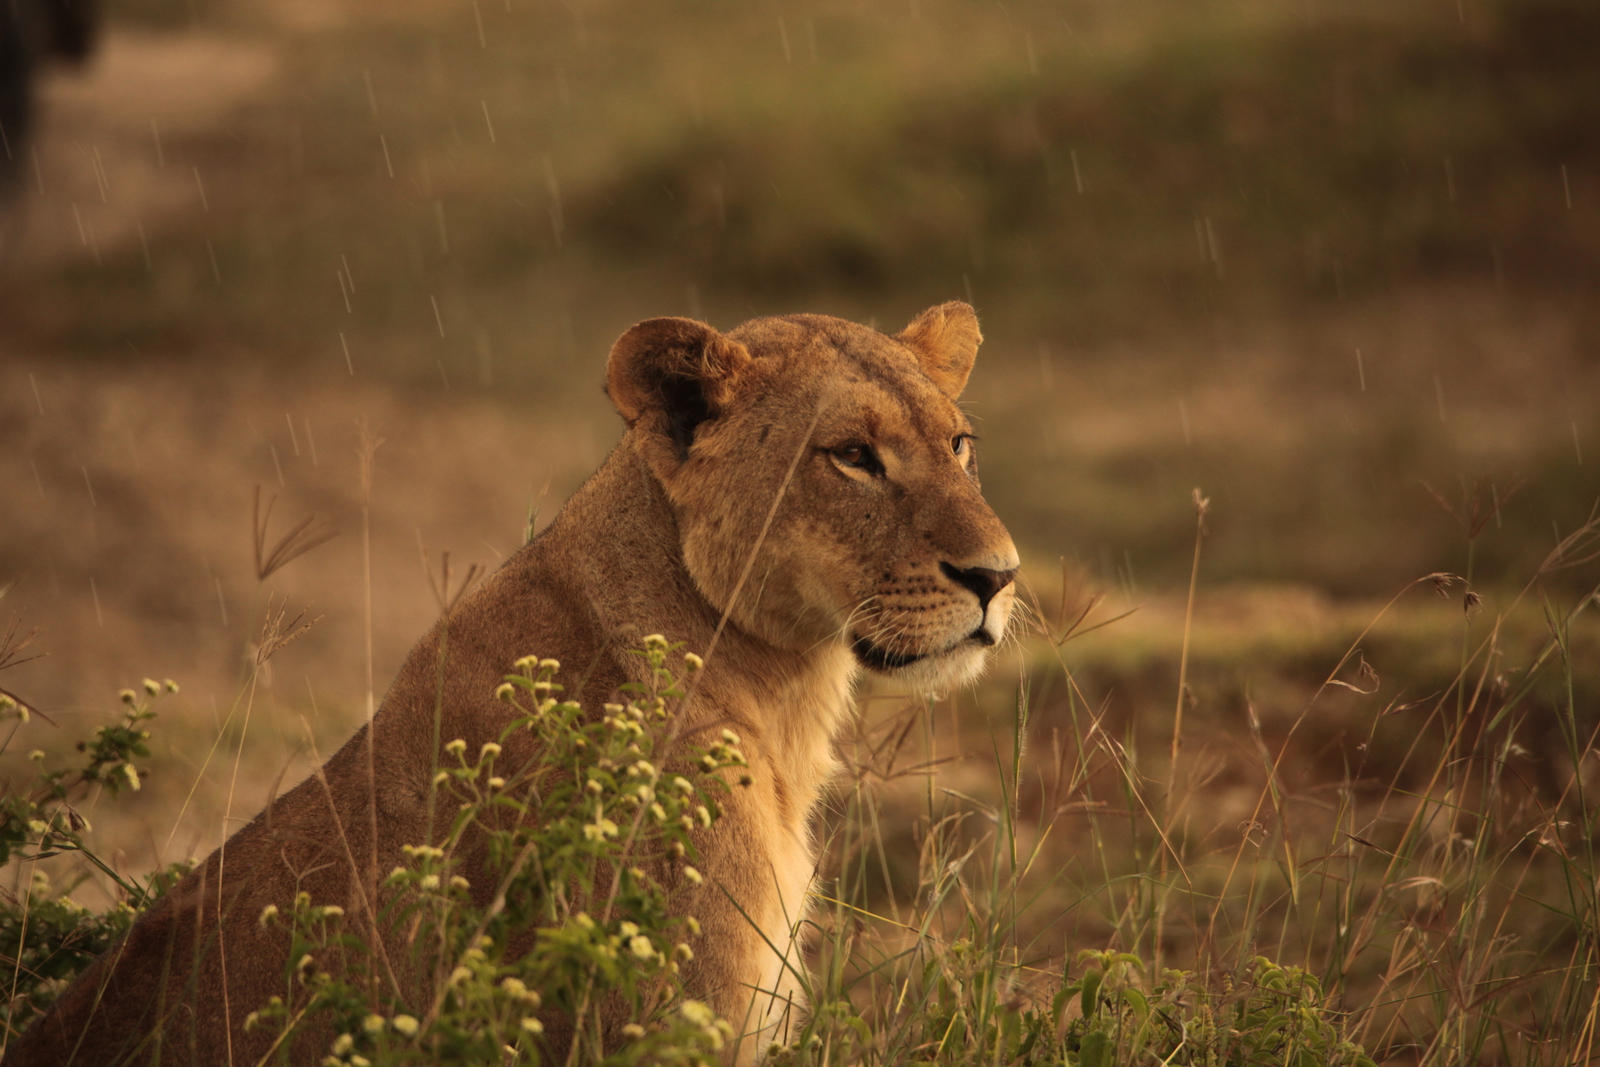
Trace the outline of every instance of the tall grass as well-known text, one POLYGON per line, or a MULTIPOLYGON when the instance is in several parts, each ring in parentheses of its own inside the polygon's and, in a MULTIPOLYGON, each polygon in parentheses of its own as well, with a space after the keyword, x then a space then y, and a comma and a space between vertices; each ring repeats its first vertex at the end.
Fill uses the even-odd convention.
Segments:
MULTIPOLYGON (((1186 681, 1170 707, 1141 707, 1124 728, 1074 667, 1076 641, 1108 619, 1098 601, 1032 602, 1001 682, 975 694, 905 700, 869 691, 857 729, 840 743, 846 771, 819 829, 821 861, 810 914, 799 923, 811 952, 801 975, 813 1010, 767 1054, 775 1063, 1168 1064, 1573 1064, 1592 1058, 1600 996, 1600 877, 1594 849, 1596 714, 1585 688, 1597 593, 1562 601, 1542 588, 1550 576, 1600 560, 1600 521, 1593 517, 1562 541, 1521 590, 1492 613, 1462 576, 1430 573, 1405 587, 1333 663, 1295 716, 1264 716, 1249 697, 1231 724, 1182 715, 1198 705, 1186 681), (1461 603, 1461 639, 1448 685, 1416 696, 1386 691, 1364 648, 1383 615, 1431 595, 1461 603), (1319 716, 1342 716, 1344 739, 1307 750, 1319 716), (1543 639, 1525 647, 1514 624, 1533 605, 1544 619, 1543 639)), ((403 916, 425 911, 443 977, 436 1001, 418 1010, 360 983, 312 985, 290 964, 286 1000, 262 1007, 261 1024, 293 1029, 336 1015, 340 1062, 407 1062, 448 1053, 469 1062, 545 1061, 535 994, 581 1018, 589 997, 631 996, 638 1017, 620 1045, 579 1041, 573 1062, 710 1061, 735 1028, 682 1001, 661 950, 654 986, 605 964, 606 950, 675 926, 663 889, 630 884, 593 918, 557 898, 519 918, 548 925, 537 958, 508 956, 506 914, 478 914, 449 884, 448 849, 392 876, 416 884, 403 916)), ((74 812, 86 790, 132 785, 154 685, 128 694, 128 721, 101 734, 82 773, 42 772, 29 791, 8 787, 3 827, 15 889, 0 910, 0 941, 11 980, 11 1035, 167 885, 171 873, 130 881, 105 864, 74 812), (72 888, 28 875, 41 855, 76 850, 119 903, 100 914, 68 904, 72 888)), ((550 663, 505 686, 509 698, 526 689, 556 752, 578 752, 561 738, 588 738, 594 756, 624 741, 617 710, 596 721, 550 698, 550 663)), ((507 857, 550 846, 593 875, 637 842, 602 830, 574 841, 508 840, 507 857)), ((266 921, 289 923, 305 954, 335 944, 358 956, 361 942, 309 899, 266 921)), ((474 804, 505 788, 485 755, 442 776, 474 804)), ((656 697, 681 698, 668 671, 660 693, 635 694, 633 723, 669 722, 656 697)), ((644 818, 636 781, 617 779, 613 801, 644 818)), ((1185 616, 1186 631, 1206 590, 1197 580, 1185 616)))
POLYGON ((868 725, 855 740, 852 785, 831 825, 829 879, 819 894, 815 1013, 793 1057, 808 1062, 1038 1062, 1229 1063, 1353 1062, 1570 1064, 1590 1060, 1597 1005, 1593 758, 1600 718, 1577 695, 1593 636, 1575 647, 1575 629, 1592 622, 1593 593, 1562 605, 1540 595, 1543 578, 1600 559, 1600 526, 1591 520, 1561 542, 1523 591, 1492 620, 1479 618, 1482 598, 1454 574, 1423 576, 1393 598, 1461 594, 1463 647, 1450 685, 1419 700, 1378 702, 1347 747, 1356 758, 1308 780, 1296 734, 1341 689, 1375 697, 1380 681, 1355 640, 1287 729, 1271 737, 1250 702, 1235 733, 1180 746, 1181 690, 1170 749, 1148 743, 1159 731, 1140 724, 1117 737, 1072 672, 1070 646, 1090 615, 1051 627, 1038 610, 1009 715, 989 717, 979 743, 952 752, 953 731, 936 726, 937 704, 912 705, 868 725), (1256 761, 1247 820, 1233 826, 1218 816, 1219 780, 1243 763, 1218 756, 1222 746, 1256 761), (1527 599, 1538 600, 1549 629, 1541 645, 1521 655, 1505 637, 1505 623, 1527 599), (1037 693, 1063 683, 1066 734, 1046 744, 1037 693), (962 758, 990 763, 984 795, 962 793, 941 770, 962 758), (1555 718, 1558 748, 1539 752, 1543 716, 1555 718), (1386 727, 1405 715, 1405 744, 1386 727))

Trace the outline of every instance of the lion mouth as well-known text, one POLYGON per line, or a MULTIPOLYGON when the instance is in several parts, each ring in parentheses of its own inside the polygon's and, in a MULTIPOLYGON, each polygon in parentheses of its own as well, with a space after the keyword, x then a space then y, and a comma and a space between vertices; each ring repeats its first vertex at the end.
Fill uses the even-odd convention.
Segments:
POLYGON ((896 653, 873 644, 865 638, 857 637, 852 642, 852 650, 858 661, 870 669, 886 672, 903 668, 924 658, 922 654, 908 653, 896 653))
POLYGON ((982 647, 993 647, 996 643, 995 638, 981 627, 967 637, 948 648, 932 653, 897 653, 873 644, 864 637, 853 638, 851 648, 858 661, 867 668, 881 672, 891 672, 931 658, 953 653, 969 642, 982 647))

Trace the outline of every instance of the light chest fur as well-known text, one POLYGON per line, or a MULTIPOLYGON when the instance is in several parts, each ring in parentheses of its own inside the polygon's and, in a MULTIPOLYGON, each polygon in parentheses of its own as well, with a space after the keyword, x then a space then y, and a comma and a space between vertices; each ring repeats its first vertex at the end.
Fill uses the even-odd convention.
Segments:
POLYGON ((811 908, 811 890, 817 874, 817 810, 841 770, 834 744, 852 711, 857 668, 843 649, 829 649, 819 655, 816 669, 794 680, 776 694, 771 711, 761 712, 754 750, 747 744, 747 756, 753 760, 770 810, 770 836, 765 849, 770 858, 772 892, 755 918, 760 934, 754 955, 756 963, 748 1032, 738 1056, 741 1061, 764 1050, 772 1041, 785 1042, 807 1008, 802 985, 806 924, 811 908))

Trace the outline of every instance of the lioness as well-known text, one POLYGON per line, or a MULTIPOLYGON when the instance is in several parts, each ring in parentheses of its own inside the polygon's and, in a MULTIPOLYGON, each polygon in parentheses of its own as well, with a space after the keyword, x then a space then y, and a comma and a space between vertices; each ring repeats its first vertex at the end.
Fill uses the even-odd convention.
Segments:
MULTIPOLYGON (((629 428, 619 445, 544 531, 452 612, 442 675, 438 627, 413 650, 375 717, 314 776, 274 802, 191 873, 67 990, 54 1009, 11 1048, 6 1065, 256 1064, 273 1037, 242 1022, 282 986, 289 945, 283 930, 256 921, 266 905, 284 906, 300 891, 354 913, 377 894, 374 876, 402 862, 402 846, 427 842, 426 802, 442 739, 464 738, 470 750, 499 737, 511 711, 493 693, 516 659, 533 651, 568 664, 569 695, 594 708, 646 669, 626 651, 655 631, 702 652, 716 643, 685 716, 687 726, 729 724, 741 735, 752 783, 728 796, 723 817, 698 840, 705 884, 689 902, 702 927, 683 975, 687 988, 731 1020, 753 1020, 737 1058, 749 1062, 783 1026, 798 998, 795 935, 815 863, 809 820, 836 765, 831 745, 849 710, 853 685, 862 669, 901 677, 925 689, 971 681, 1008 624, 1018 559, 1010 537, 980 495, 971 425, 957 405, 981 340, 974 311, 963 302, 931 307, 896 336, 823 315, 758 318, 725 335, 700 322, 666 317, 634 325, 610 352, 606 390, 629 428)), ((509 737, 499 766, 540 758, 528 734, 509 737)), ((327 1050, 307 1044, 294 1049, 295 1063, 317 1063, 327 1050)), ((404 966, 403 932, 391 932, 390 962, 404 966)))

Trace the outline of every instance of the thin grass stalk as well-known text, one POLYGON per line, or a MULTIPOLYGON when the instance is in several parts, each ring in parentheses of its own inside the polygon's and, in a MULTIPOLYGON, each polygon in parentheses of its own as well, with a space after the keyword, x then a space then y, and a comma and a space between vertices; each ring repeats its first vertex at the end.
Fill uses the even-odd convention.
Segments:
MULTIPOLYGON (((1210 501, 1196 487, 1191 494, 1196 510, 1196 529, 1186 602, 1179 662, 1179 674, 1169 758, 1167 797, 1163 806, 1166 816, 1163 837, 1170 837, 1175 810, 1181 806, 1177 799, 1184 710, 1188 697, 1188 666, 1199 569, 1210 501)), ((1160 974, 1163 968, 1164 935, 1170 890, 1167 884, 1167 855, 1163 850, 1160 854, 1151 952, 1155 974, 1160 974)))
POLYGON ((382 438, 373 436, 364 418, 358 424, 358 442, 357 451, 361 500, 363 610, 366 742, 370 855, 366 884, 375 895, 378 875, 378 840, 375 753, 375 718, 376 710, 374 676, 372 579, 371 568, 371 501, 376 450, 384 443, 382 438))

